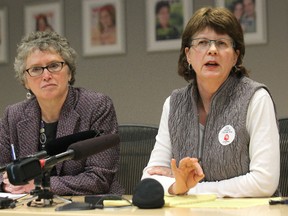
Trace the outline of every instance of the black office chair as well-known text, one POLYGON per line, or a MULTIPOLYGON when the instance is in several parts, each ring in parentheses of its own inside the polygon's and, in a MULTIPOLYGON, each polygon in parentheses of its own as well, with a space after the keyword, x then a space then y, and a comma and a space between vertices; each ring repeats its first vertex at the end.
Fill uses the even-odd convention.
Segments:
POLYGON ((280 142, 280 174, 279 189, 281 193, 281 195, 287 197, 288 195, 288 118, 284 118, 279 120, 279 124, 280 142))
POLYGON ((126 124, 124 125, 119 125, 120 145, 120 164, 119 171, 117 174, 118 181, 120 182, 125 189, 125 194, 132 194, 135 187, 141 180, 142 172, 149 160, 151 152, 154 146, 156 140, 155 138, 158 132, 158 128, 153 126, 143 125, 130 125, 126 124))

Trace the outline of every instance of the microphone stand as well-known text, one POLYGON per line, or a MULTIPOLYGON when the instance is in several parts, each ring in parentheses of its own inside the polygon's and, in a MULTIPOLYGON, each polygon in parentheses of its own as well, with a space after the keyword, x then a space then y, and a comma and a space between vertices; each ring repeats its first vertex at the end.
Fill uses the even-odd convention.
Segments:
POLYGON ((65 203, 71 203, 72 201, 61 197, 57 195, 54 194, 50 189, 50 174, 51 170, 47 170, 49 171, 44 171, 41 176, 39 176, 34 179, 35 189, 33 189, 30 193, 31 197, 30 197, 22 201, 28 205, 26 206, 37 207, 43 207, 50 206, 54 203, 53 198, 55 198, 65 203))

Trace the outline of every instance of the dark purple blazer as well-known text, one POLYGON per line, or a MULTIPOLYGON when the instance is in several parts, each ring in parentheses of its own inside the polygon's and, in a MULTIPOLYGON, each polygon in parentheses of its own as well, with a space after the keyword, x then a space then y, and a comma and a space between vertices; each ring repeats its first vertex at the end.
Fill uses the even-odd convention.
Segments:
MULTIPOLYGON (((56 164, 57 176, 51 176, 51 191, 59 195, 73 195, 115 193, 119 194, 123 192, 122 188, 115 179, 115 174, 118 170, 120 153, 120 146, 114 147, 79 161, 69 160, 56 164)), ((103 130, 105 134, 118 133, 118 125, 113 104, 110 98, 102 94, 81 88, 69 87, 69 92, 61 111, 58 123, 56 137, 60 137, 83 131, 92 130, 103 130)), ((4 165, 11 162, 11 149, 10 144, 14 143, 17 158, 21 158, 38 152, 40 122, 41 114, 39 105, 35 97, 32 98, 7 107, 0 122, 0 165, 4 165)), ((0 175, 0 180, 2 183, 2 175, 0 175)))

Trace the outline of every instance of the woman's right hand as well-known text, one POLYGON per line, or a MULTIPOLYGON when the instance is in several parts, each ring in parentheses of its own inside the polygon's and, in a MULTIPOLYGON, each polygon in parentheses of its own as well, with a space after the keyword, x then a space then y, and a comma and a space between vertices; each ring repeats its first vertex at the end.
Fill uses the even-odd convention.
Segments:
POLYGON ((10 183, 9 179, 8 178, 7 172, 4 172, 3 177, 3 182, 2 189, 6 192, 14 194, 17 194, 28 193, 35 188, 34 181, 34 180, 29 181, 28 184, 24 185, 17 186, 10 183))
POLYGON ((160 175, 169 177, 173 177, 172 171, 171 168, 162 166, 153 166, 155 167, 151 167, 148 171, 147 169, 148 174, 153 175, 160 175))

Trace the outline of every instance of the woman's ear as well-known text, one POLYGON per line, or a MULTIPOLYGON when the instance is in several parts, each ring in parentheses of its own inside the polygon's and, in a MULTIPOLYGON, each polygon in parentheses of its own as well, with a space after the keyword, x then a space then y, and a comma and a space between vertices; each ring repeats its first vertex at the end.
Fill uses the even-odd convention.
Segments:
POLYGON ((185 49, 185 53, 188 64, 190 64, 190 56, 189 58, 190 51, 189 53, 190 49, 187 47, 185 49))
POLYGON ((28 91, 30 89, 28 84, 26 80, 26 79, 22 82, 24 82, 24 86, 28 91))
POLYGON ((69 71, 68 78, 68 84, 70 84, 72 77, 71 71, 70 73, 69 71))
POLYGON ((235 66, 238 60, 239 54, 240 56, 240 51, 238 50, 236 50, 235 53, 234 57, 235 55, 234 64, 235 66))

